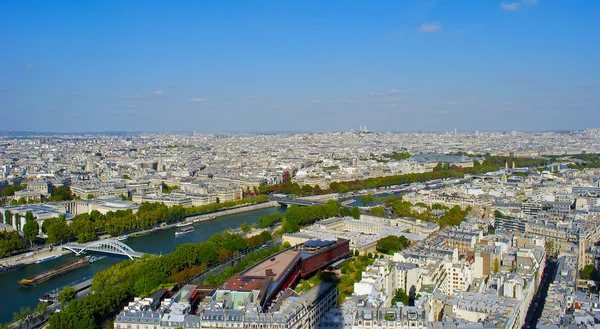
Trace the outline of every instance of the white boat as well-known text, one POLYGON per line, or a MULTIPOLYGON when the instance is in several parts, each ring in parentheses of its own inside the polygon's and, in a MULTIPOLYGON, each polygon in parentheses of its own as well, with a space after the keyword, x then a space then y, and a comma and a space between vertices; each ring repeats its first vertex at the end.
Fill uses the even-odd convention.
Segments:
POLYGON ((34 263, 38 264, 43 263, 52 260, 62 258, 62 254, 57 254, 59 255, 55 255, 46 257, 39 259, 34 263))
POLYGON ((119 241, 124 241, 128 239, 130 237, 127 235, 122 235, 124 236, 117 237, 116 240, 119 241))
POLYGON ((189 222, 185 221, 186 222, 182 222, 175 225, 177 227, 183 227, 188 226, 193 224, 193 222, 189 222))
POLYGON ((194 223, 202 222, 204 221, 208 221, 213 219, 216 217, 213 215, 211 216, 201 216, 193 220, 194 223))
POLYGON ((185 234, 193 232, 195 230, 194 227, 187 227, 179 231, 175 232, 175 236, 179 236, 185 234))

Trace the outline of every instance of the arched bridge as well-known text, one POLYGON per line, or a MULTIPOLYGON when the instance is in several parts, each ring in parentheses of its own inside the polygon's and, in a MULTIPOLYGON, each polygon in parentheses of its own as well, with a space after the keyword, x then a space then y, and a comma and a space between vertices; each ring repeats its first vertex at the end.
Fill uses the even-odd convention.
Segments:
POLYGON ((137 252, 130 247, 123 243, 119 241, 108 239, 104 240, 101 240, 86 244, 71 244, 63 245, 62 248, 70 251, 78 255, 79 255, 87 251, 91 251, 101 253, 105 253, 109 254, 126 256, 131 259, 140 258, 144 253, 137 252))
POLYGON ((285 206, 296 204, 294 205, 304 206, 308 206, 325 204, 324 202, 318 201, 313 201, 300 199, 296 198, 286 197, 271 197, 270 200, 273 201, 277 202, 282 205, 287 205, 285 206))

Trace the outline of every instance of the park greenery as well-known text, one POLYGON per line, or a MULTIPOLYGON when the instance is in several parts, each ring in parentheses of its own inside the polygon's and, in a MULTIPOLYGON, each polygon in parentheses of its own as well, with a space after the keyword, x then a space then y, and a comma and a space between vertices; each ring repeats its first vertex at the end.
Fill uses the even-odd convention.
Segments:
POLYGON ((377 251, 385 254, 392 255, 396 252, 402 250, 410 245, 410 241, 404 236, 397 237, 399 236, 390 235, 377 241, 376 249, 377 251))
POLYGON ((374 215, 383 216, 385 215, 385 211, 384 207, 380 206, 378 206, 370 209, 370 213, 374 215))
POLYGON ((300 227, 312 224, 318 220, 338 216, 340 213, 340 204, 338 201, 330 200, 325 204, 319 205, 315 205, 308 207, 301 207, 294 205, 289 206, 283 217, 281 229, 276 233, 293 233, 299 231, 300 227))
MULTIPOLYGON (((499 170, 508 163, 511 167, 514 160, 516 167, 536 167, 548 165, 549 161, 545 159, 539 159, 512 157, 507 157, 486 155, 482 156, 476 155, 472 167, 460 167, 446 163, 440 163, 430 172, 405 174, 370 178, 362 180, 357 180, 341 182, 331 182, 328 188, 323 188, 317 185, 314 186, 308 185, 301 186, 295 182, 287 181, 283 183, 269 186, 260 186, 258 189, 259 193, 281 193, 298 196, 317 195, 329 193, 345 193, 367 189, 386 187, 405 184, 425 182, 440 179, 448 179, 463 178, 465 174, 478 175, 499 170)), ((395 153, 388 155, 383 155, 384 158, 391 159, 402 159, 411 156, 407 153, 395 153)))
POLYGON ((59 292, 57 297, 59 302, 63 308, 71 301, 75 299, 77 295, 77 291, 71 286, 66 286, 59 292))
POLYGON ((5 230, 0 233, 0 255, 5 255, 17 251, 26 247, 26 246, 19 234, 15 231, 8 233, 5 230))
POLYGON ((573 160, 574 159, 572 164, 571 162, 568 166, 572 169, 582 170, 588 168, 600 168, 600 154, 580 154, 572 156, 573 160))
POLYGON ((360 209, 356 206, 351 208, 347 207, 342 207, 340 210, 340 216, 343 217, 352 217, 355 219, 360 219, 360 209))
POLYGON ((26 185, 22 184, 24 185, 10 185, 5 187, 0 191, 0 195, 3 197, 12 196, 18 191, 23 190, 26 188, 26 185))
POLYGON ((418 206, 426 208, 427 211, 420 212, 412 210, 413 204, 407 201, 397 200, 392 203, 391 207, 392 207, 396 216, 403 217, 411 217, 423 220, 425 221, 437 223, 440 227, 453 226, 458 226, 464 219, 467 214, 471 211, 470 207, 463 209, 457 205, 451 208, 440 204, 434 204, 430 207, 424 204, 417 204, 418 206), (447 210, 442 216, 437 217, 432 215, 431 210, 447 210))
POLYGON ((54 188, 51 189, 51 196, 46 199, 45 200, 45 201, 54 202, 65 201, 74 199, 73 198, 73 196, 71 192, 69 187, 61 186, 54 188))
POLYGON ((579 276, 580 274, 580 279, 585 280, 587 280, 600 281, 600 276, 595 266, 590 264, 588 264, 580 271, 579 276))
POLYGON ((276 213, 265 215, 260 217, 258 221, 258 226, 261 228, 267 228, 272 226, 277 223, 281 222, 282 218, 281 213, 277 212, 276 213))
POLYGON ((383 157, 392 159, 397 160, 402 160, 410 158, 410 156, 411 156, 409 152, 397 152, 395 151, 391 154, 384 154, 382 155, 383 157))

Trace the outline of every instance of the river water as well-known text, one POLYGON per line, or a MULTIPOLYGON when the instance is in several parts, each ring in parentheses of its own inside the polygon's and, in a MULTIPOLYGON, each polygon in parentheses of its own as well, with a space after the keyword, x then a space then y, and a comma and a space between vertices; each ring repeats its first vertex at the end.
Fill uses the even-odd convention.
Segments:
MULTIPOLYGON (((126 259, 125 257, 115 256, 109 256, 83 268, 68 273, 64 275, 50 280, 32 288, 23 288, 17 283, 20 279, 35 275, 76 259, 75 255, 69 254, 60 259, 40 264, 33 264, 16 271, 0 275, 0 323, 5 323, 11 320, 14 312, 19 312, 21 308, 30 307, 35 308, 38 303, 38 298, 45 293, 85 277, 91 277, 96 273, 126 259)), ((285 208, 279 207, 251 211, 220 217, 208 222, 194 223, 195 232, 175 237, 174 233, 178 228, 172 228, 136 238, 130 238, 123 242, 136 251, 155 254, 163 254, 172 252, 176 246, 185 243, 197 243, 207 240, 211 235, 229 228, 237 228, 243 221, 251 224, 257 222, 259 217, 276 212, 284 213, 285 208)))

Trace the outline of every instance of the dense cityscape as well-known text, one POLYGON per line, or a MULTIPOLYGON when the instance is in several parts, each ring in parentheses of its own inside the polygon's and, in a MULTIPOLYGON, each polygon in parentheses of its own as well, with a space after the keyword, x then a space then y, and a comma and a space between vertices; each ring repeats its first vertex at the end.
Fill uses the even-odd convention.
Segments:
POLYGON ((600 51, 599 32, 600 1, 498 0, 342 0, 62 1, 0 1, 0 281, 0 329, 600 329, 600 51))
POLYGON ((362 126, 357 131, 311 134, 104 134, 84 135, 4 134, 0 142, 0 164, 2 207, 0 276, 17 275, 24 269, 34 268, 32 275, 2 285, 21 285, 17 293, 37 291, 39 302, 8 306, 2 320, 8 328, 46 326, 50 328, 260 328, 561 328, 573 325, 593 327, 599 302, 597 286, 600 251, 596 245, 600 238, 600 130, 534 133, 512 132, 374 133, 362 126), (133 249, 134 241, 160 235, 183 238, 202 225, 212 226, 234 214, 248 219, 202 240, 174 240, 173 252, 156 254, 133 249), (64 285, 53 284, 63 275, 75 275, 85 267, 93 270, 93 277, 64 285), (54 264, 43 271, 35 267, 54 264))

